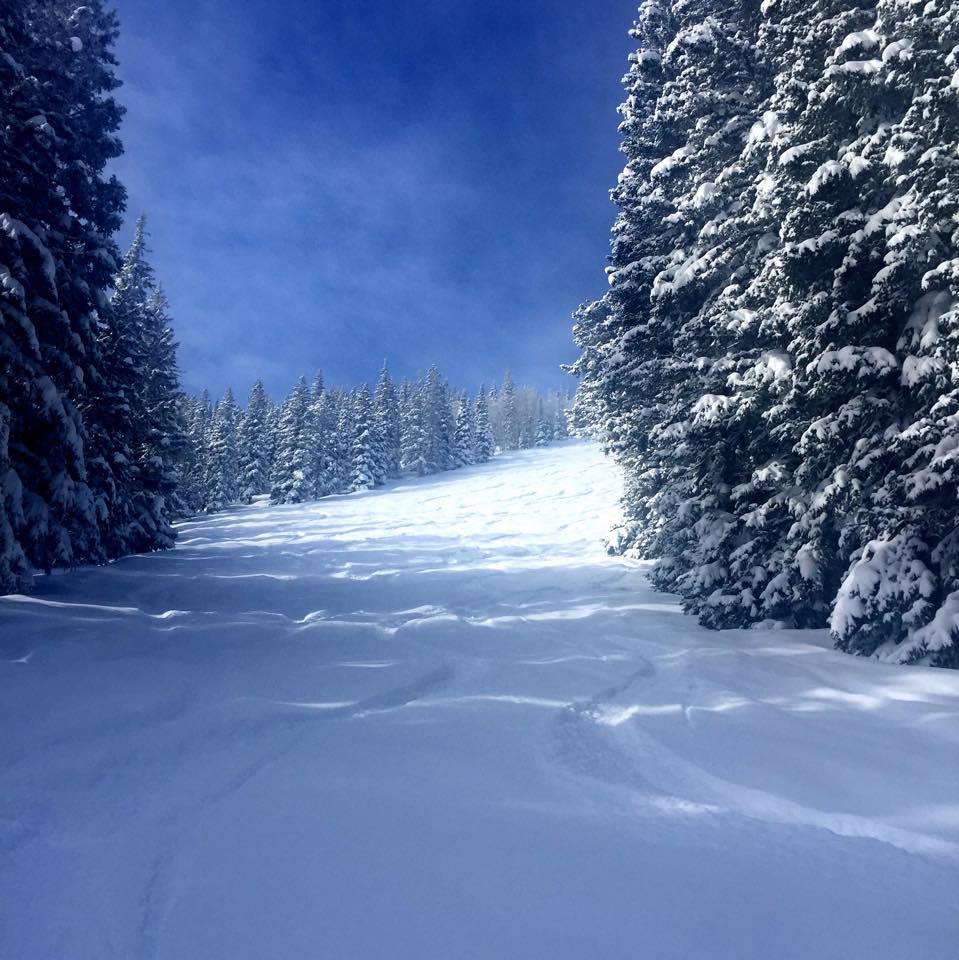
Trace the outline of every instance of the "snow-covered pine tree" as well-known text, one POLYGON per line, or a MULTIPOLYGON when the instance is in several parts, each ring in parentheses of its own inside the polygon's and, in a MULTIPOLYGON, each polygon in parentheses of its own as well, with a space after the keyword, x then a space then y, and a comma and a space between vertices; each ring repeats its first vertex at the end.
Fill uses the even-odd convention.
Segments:
POLYGON ((504 377, 502 388, 499 395, 499 402, 502 409, 501 413, 502 433, 500 444, 503 450, 514 450, 518 448, 520 440, 520 425, 518 421, 516 407, 515 388, 511 372, 507 371, 504 377))
POLYGON ((400 420, 398 396, 387 364, 385 360, 376 385, 373 402, 374 429, 379 449, 379 459, 377 465, 377 483, 381 483, 388 479, 398 477, 400 472, 402 430, 400 420))
POLYGON ((355 426, 354 395, 352 391, 340 391, 336 407, 337 415, 336 425, 333 433, 334 441, 331 449, 332 465, 331 475, 333 479, 331 490, 335 493, 345 493, 351 490, 353 479, 353 441, 355 434, 355 426))
POLYGON ((538 447, 544 447, 550 445, 553 439, 553 429, 550 421, 547 417, 543 402, 539 399, 534 441, 534 445, 538 447))
MULTIPOLYGON (((850 559, 881 534, 904 541, 877 552, 886 559, 899 556, 906 581, 910 555, 921 563, 923 539, 885 494, 893 440, 904 417, 908 420, 897 343, 920 296, 919 281, 928 259, 927 242, 911 223, 910 189, 895 142, 902 118, 925 81, 916 82, 910 43, 897 38, 906 9, 903 5, 819 3, 813 7, 784 1, 766 6, 771 25, 763 35, 777 69, 774 121, 768 125, 768 160, 757 205, 760 217, 775 225, 778 235, 749 288, 751 313, 780 340, 777 363, 783 371, 775 397, 747 384, 750 399, 768 424, 762 448, 767 462, 735 489, 743 491, 736 511, 753 534, 742 544, 716 586, 726 608, 720 625, 770 617, 799 625, 823 625, 850 559)), ((896 617, 917 600, 916 620, 925 600, 916 590, 905 605, 897 586, 883 629, 878 618, 862 635, 902 635, 896 617)), ((867 549, 863 560, 875 570, 873 550, 867 549)))
POLYGON ((117 260, 111 238, 119 224, 125 193, 116 179, 104 175, 106 164, 122 150, 116 135, 122 111, 109 94, 117 86, 111 49, 117 36, 116 17, 97 0, 82 4, 24 0, 0 6, 0 276, 0 353, 5 361, 0 366, 0 503, 4 509, 0 529, 0 592, 23 587, 31 567, 42 569, 111 556, 108 507, 118 495, 110 470, 112 452, 106 431, 95 456, 105 457, 100 476, 89 475, 87 442, 91 424, 90 397, 102 378, 98 336, 109 312, 107 292, 117 260))
POLYGON ((350 474, 349 488, 351 492, 373 489, 377 484, 377 475, 382 454, 379 448, 379 439, 374 428, 372 399, 369 388, 365 384, 353 392, 350 398, 351 416, 350 474))
POLYGON ((180 402, 180 414, 185 425, 186 442, 178 463, 179 484, 177 492, 180 516, 191 516, 203 510, 207 498, 206 491, 208 436, 212 420, 212 412, 208 392, 204 391, 200 397, 183 397, 180 402))
POLYGON ((88 392, 83 408, 87 433, 86 452, 89 479, 99 491, 98 504, 101 532, 101 546, 106 556, 117 556, 134 550, 142 538, 138 525, 138 495, 141 485, 135 451, 138 414, 137 398, 144 372, 143 316, 147 296, 154 286, 153 272, 145 257, 145 222, 141 215, 136 224, 133 241, 116 278, 108 316, 99 324, 99 378, 88 392))
POLYGON ((654 580, 677 593, 711 626, 733 626, 770 618, 799 625, 824 625, 838 590, 831 628, 844 650, 953 665, 958 632, 953 457, 959 399, 955 394, 956 161, 949 151, 957 136, 957 15, 953 4, 777 0, 741 5, 677 2, 643 4, 636 30, 643 44, 631 70, 624 126, 629 163, 615 194, 622 210, 614 232, 610 292, 578 315, 577 422, 599 427, 627 471, 625 544, 662 559, 654 580))
POLYGON ((280 418, 282 405, 275 402, 271 395, 267 394, 266 437, 266 455, 270 480, 267 493, 271 489, 274 465, 278 448, 280 418))
POLYGON ((474 443, 472 457, 473 463, 485 463, 493 456, 495 445, 489 416, 487 395, 485 390, 485 386, 481 386, 476 398, 473 409, 473 427, 472 432, 474 443))
POLYGON ((326 494, 324 479, 326 475, 330 441, 330 427, 326 413, 327 403, 325 379, 321 369, 315 375, 311 386, 304 429, 307 439, 310 460, 309 473, 313 485, 312 498, 317 498, 326 494))
POLYGON ((730 302, 763 240, 754 228, 742 230, 739 218, 747 207, 753 170, 743 154, 771 86, 763 57, 756 52, 761 7, 757 0, 732 5, 707 0, 672 4, 675 35, 662 52, 663 88, 652 119, 678 142, 673 152, 649 170, 650 189, 669 202, 659 238, 667 255, 648 290, 649 304, 645 323, 659 338, 647 362, 644 336, 626 339, 627 354, 644 361, 639 369, 645 401, 643 434, 636 433, 634 423, 625 436, 640 454, 630 484, 630 515, 642 518, 642 530, 636 543, 645 554, 659 558, 653 581, 690 599, 702 592, 715 601, 712 547, 735 550, 730 497, 741 469, 744 432, 733 384, 755 365, 761 349, 749 330, 742 330, 730 302))
POLYGON ((535 446, 536 438, 537 418, 536 414, 539 398, 533 390, 526 388, 517 397, 517 422, 519 427, 517 449, 529 449, 535 446))
POLYGON ((238 453, 238 429, 240 412, 231 391, 228 387, 223 398, 214 406, 211 424, 207 439, 205 494, 204 511, 215 512, 237 502, 239 494, 238 453))
POLYGON ((473 412, 468 397, 463 393, 458 399, 453 439, 451 465, 455 468, 471 465, 474 461, 474 451, 476 444, 474 436, 474 423, 473 412))
POLYGON ((557 440, 567 439, 569 435, 569 415, 573 400, 568 391, 561 392, 553 391, 549 397, 548 410, 553 438, 557 440))
POLYGON ((271 482, 271 502, 275 504, 304 502, 312 499, 316 488, 316 482, 312 474, 313 459, 308 428, 310 397, 305 378, 301 377, 283 404, 280 412, 276 454, 271 482))
POLYGON ((842 649, 903 662, 925 659, 934 665, 959 667, 959 547, 955 507, 959 476, 959 269, 959 163, 954 152, 959 132, 959 10, 953 3, 933 2, 920 7, 883 1, 877 4, 875 26, 868 32, 845 42, 860 49, 857 72, 865 73, 889 109, 871 141, 854 143, 857 164, 871 166, 864 173, 887 184, 876 200, 887 202, 863 223, 860 247, 867 247, 871 269, 859 299, 857 331, 867 325, 885 335, 880 342, 895 358, 884 398, 891 408, 886 429, 861 435, 846 474, 861 492, 844 522, 845 547, 856 547, 830 620, 834 638, 842 649))
POLYGON ((421 381, 412 382, 405 379, 402 384, 399 400, 402 433, 401 438, 401 470, 405 473, 421 476, 428 473, 429 439, 426 427, 425 387, 421 381))
POLYGON ((670 388, 675 380, 666 373, 673 361, 675 329, 654 323, 649 307, 655 277, 668 265, 678 224, 669 219, 676 212, 663 178, 671 168, 683 163, 689 131, 657 108, 671 74, 665 61, 678 29, 668 0, 648 0, 641 5, 631 34, 639 48, 630 56, 620 128, 627 163, 611 195, 620 209, 614 225, 607 277, 610 288, 601 300, 582 306, 575 315, 574 337, 583 352, 571 369, 580 379, 577 406, 577 428, 601 434, 607 449, 624 469, 623 525, 617 533, 618 545, 652 555, 657 552, 651 544, 660 522, 655 496, 659 488, 658 460, 648 440, 672 397, 670 388))
MULTIPOLYGON (((138 552, 171 547, 175 538, 171 522, 177 510, 178 465, 186 442, 179 400, 180 394, 175 342, 170 323, 168 300, 156 281, 148 259, 146 220, 142 214, 136 222, 133 240, 114 283, 109 323, 104 325, 100 340, 104 371, 90 412, 97 428, 91 431, 91 447, 107 445, 113 449, 109 473, 116 490, 110 504, 109 537, 113 553, 138 552)), ((95 471, 103 465, 99 459, 92 464, 95 471)))
POLYGON ((271 415, 270 402, 262 380, 258 379, 251 390, 246 407, 241 416, 237 434, 238 502, 248 504, 255 498, 270 491, 270 437, 271 415))
POLYGON ((423 445, 422 456, 425 473, 434 473, 449 469, 451 462, 454 424, 450 393, 448 385, 435 365, 430 367, 425 380, 421 387, 421 425, 423 433, 423 445))
POLYGON ((141 494, 147 501, 140 513, 141 521, 147 532, 146 540, 135 548, 152 550, 172 546, 175 536, 171 521, 183 512, 179 498, 180 466, 187 444, 186 425, 182 415, 176 340, 172 330, 168 301, 161 285, 157 284, 147 297, 143 310, 143 376, 140 392, 136 399, 136 454, 140 472, 141 494))
POLYGON ((312 428, 315 433, 315 448, 319 451, 321 470, 317 479, 317 497, 345 491, 348 487, 350 472, 350 449, 351 437, 343 434, 341 422, 344 405, 348 398, 338 389, 325 389, 316 402, 313 414, 312 428))

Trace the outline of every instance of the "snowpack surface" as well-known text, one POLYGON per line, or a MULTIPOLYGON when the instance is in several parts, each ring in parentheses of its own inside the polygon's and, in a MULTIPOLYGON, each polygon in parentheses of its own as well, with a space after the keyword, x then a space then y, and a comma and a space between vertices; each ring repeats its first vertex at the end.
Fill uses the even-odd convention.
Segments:
POLYGON ((6 960, 381 958, 645 958, 649 960, 954 959, 959 953, 959 674, 859 660, 831 651, 825 633, 778 631, 706 632, 645 583, 642 564, 604 554, 601 542, 615 509, 619 476, 593 445, 571 443, 499 457, 492 464, 302 506, 242 508, 181 525, 177 549, 40 580, 33 596, 0 598, 0 956, 6 960))

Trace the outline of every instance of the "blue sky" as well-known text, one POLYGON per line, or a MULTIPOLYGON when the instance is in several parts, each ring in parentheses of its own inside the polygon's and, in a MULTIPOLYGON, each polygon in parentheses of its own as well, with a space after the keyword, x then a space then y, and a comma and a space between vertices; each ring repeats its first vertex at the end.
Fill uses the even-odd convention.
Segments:
POLYGON ((569 334, 571 310, 604 289, 603 265, 614 211, 607 195, 621 164, 615 123, 636 0, 406 0, 402 3, 374 0, 116 0, 122 31, 118 49, 126 155, 115 165, 129 192, 129 219, 142 209, 148 214, 155 267, 172 303, 185 387, 220 393, 230 384, 242 396, 257 376, 278 396, 299 376, 323 367, 329 381, 351 385, 374 377, 384 356, 401 377, 436 362, 454 383, 471 389, 511 368, 517 380, 543 387, 572 384, 557 366, 576 355, 569 334))

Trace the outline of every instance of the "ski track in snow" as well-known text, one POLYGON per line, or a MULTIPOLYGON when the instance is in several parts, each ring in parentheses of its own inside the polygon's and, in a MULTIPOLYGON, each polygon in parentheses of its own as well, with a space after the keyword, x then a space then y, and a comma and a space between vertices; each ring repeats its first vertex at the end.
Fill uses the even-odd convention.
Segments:
POLYGON ((21 960, 125 958, 584 958, 955 958, 959 934, 954 892, 959 873, 959 674, 891 667, 834 653, 822 632, 704 631, 645 583, 643 564, 604 555, 600 542, 614 515, 619 477, 593 445, 572 443, 500 457, 492 464, 308 505, 244 508, 183 524, 176 550, 41 579, 33 596, 0 597, 0 957, 21 960))

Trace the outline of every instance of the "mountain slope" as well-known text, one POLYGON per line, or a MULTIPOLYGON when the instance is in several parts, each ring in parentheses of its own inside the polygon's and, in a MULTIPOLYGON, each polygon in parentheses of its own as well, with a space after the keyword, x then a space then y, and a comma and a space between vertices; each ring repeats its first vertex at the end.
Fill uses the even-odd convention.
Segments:
POLYGON ((0 952, 16 958, 510 957, 701 958, 952 958, 959 928, 953 889, 959 873, 959 674, 894 667, 835 654, 823 633, 704 631, 645 583, 642 565, 603 554, 600 543, 618 492, 616 473, 592 445, 574 443, 501 457, 489 465, 305 506, 245 508, 182 525, 177 549, 44 580, 34 596, 0 598, 0 952))

